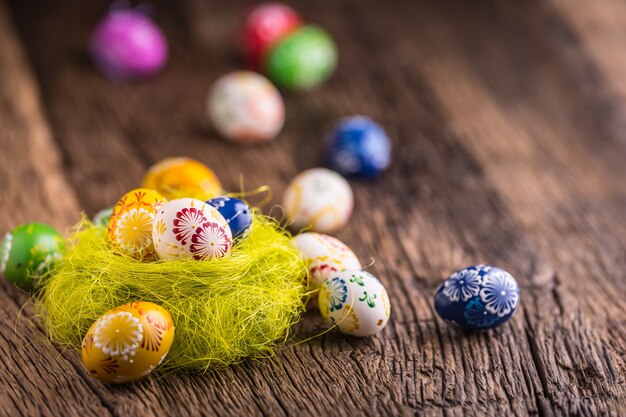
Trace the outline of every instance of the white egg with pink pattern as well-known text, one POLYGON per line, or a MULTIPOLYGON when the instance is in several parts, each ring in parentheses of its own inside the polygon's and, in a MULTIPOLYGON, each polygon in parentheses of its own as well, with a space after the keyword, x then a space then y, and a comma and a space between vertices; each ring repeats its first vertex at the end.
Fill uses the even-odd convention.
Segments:
POLYGON ((232 245, 232 233, 226 221, 219 211, 203 201, 191 198, 183 198, 170 201, 162 206, 158 211, 155 217, 152 230, 154 246, 159 258, 167 260, 193 258, 199 260, 204 260, 223 257, 229 255, 232 245))

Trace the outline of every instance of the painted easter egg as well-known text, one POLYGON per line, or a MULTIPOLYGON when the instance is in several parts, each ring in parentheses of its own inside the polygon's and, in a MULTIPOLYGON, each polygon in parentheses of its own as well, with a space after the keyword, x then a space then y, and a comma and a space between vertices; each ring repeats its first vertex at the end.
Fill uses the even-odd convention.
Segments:
POLYGON ((115 205, 109 221, 107 232, 107 238, 112 248, 118 252, 139 259, 154 259, 155 252, 152 237, 152 227, 157 211, 166 201, 159 193, 151 189, 140 188, 131 191, 124 195, 115 205))
POLYGON ((91 55, 96 65, 104 75, 111 79, 122 80, 141 78, 153 75, 160 71, 167 61, 168 53, 167 42, 163 33, 160 29, 149 17, 138 11, 130 9, 123 10, 113 10, 100 21, 94 30, 91 38, 90 47, 91 55))
POLYGON ((92 324, 83 340, 82 347, 82 357, 84 365, 90 375, 105 383, 124 383, 134 381, 147 375, 163 362, 171 347, 174 337, 175 328, 170 313, 159 305, 149 302, 140 302, 126 304, 109 311, 92 324))
POLYGON ((271 140, 280 132, 285 120, 285 111, 283 99, 278 91, 271 82, 261 75, 250 71, 238 71, 228 74, 217 80, 209 93, 207 104, 207 111, 214 126, 220 135, 227 139, 241 143, 252 143, 265 142, 271 140))
POLYGON ((504 323, 513 316, 518 307, 520 298, 520 291, 517 283, 511 274, 497 267, 482 265, 475 265, 460 270, 454 273, 441 284, 436 293, 434 300, 435 309, 440 317, 449 322, 453 323, 470 330, 482 330, 496 327, 504 323))
POLYGON ((331 37, 323 30, 316 26, 306 25, 301 27, 275 44, 273 48, 268 52, 264 61, 264 72, 279 87, 292 90, 309 90, 324 82, 334 71, 337 61, 337 49, 331 37))
POLYGON ((50 226, 40 223, 29 223, 17 227, 5 235, 0 246, 0 274, 15 285, 23 289, 31 289, 38 286, 40 278, 53 267, 55 260, 61 257, 64 250, 64 241, 60 233, 50 226))
POLYGON ((189 198, 183 198, 170 201, 161 207, 156 216, 152 233, 156 251, 161 259, 184 259, 193 258, 199 260, 223 257, 229 255, 232 245, 232 234, 227 222, 216 208, 200 200, 189 198))
POLYGON ((192 159, 184 157, 166 158, 151 167, 147 172, 143 180, 142 186, 146 188, 150 188, 155 190, 168 199, 173 199, 186 197, 204 200, 220 195, 222 191, 222 187, 217 177, 212 170, 202 163, 192 159))
POLYGON ((344 270, 361 270, 361 265, 357 257, 349 247, 339 240, 331 236, 322 234, 309 232, 300 234, 293 238, 293 243, 306 263, 310 277, 309 285, 311 289, 318 289, 331 275, 344 270))
POLYGON ((101 210, 95 214, 92 220, 92 223, 96 226, 107 228, 114 209, 114 206, 106 208, 105 208, 101 210))
POLYGON ((378 279, 368 272, 360 270, 346 270, 332 274, 321 286, 319 294, 319 309, 323 317, 339 327, 340 331, 346 334, 363 337, 373 335, 381 331, 386 325, 389 319, 391 309, 387 292, 378 279))
POLYGON ((240 237, 245 237, 250 230, 252 225, 252 212, 249 206, 243 201, 239 199, 231 197, 222 196, 208 200, 207 203, 217 209, 225 219, 229 226, 234 240, 240 237))
POLYGON ((330 168, 346 176, 375 177, 389 167, 391 160, 391 147, 390 142, 383 128, 375 122, 365 116, 357 116, 343 119, 330 134, 327 150, 327 157, 330 168))
POLYGON ((300 26, 301 21, 297 13, 291 8, 283 4, 277 3, 265 3, 254 8, 247 16, 244 23, 241 40, 241 48, 245 59, 249 66, 254 69, 259 69, 266 53, 267 53, 274 44, 292 32, 300 26))
POLYGON ((314 168, 302 172, 293 179, 286 189, 283 198, 283 204, 288 218, 292 223, 293 229, 302 229, 310 226, 312 231, 324 233, 334 233, 344 226, 350 218, 354 204, 354 199, 351 187, 343 177, 335 172, 324 168, 314 168))

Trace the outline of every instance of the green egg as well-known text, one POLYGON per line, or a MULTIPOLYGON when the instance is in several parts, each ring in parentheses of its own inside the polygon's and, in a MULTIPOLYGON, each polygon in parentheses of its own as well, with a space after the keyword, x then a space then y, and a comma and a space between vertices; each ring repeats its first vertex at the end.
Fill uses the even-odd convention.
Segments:
POLYGON ((266 57, 264 65, 265 71, 269 78, 280 87, 293 90, 308 90, 320 84, 328 78, 334 70, 337 62, 337 49, 331 37, 319 27, 308 25, 302 27, 275 45, 266 57))
POLYGON ((6 279, 22 289, 31 289, 37 286, 39 280, 53 265, 55 260, 60 257, 64 249, 64 241, 61 235, 53 227, 40 223, 32 223, 19 226, 6 234, 0 246, 0 274, 4 275, 6 279))
POLYGON ((106 228, 108 228, 108 224, 112 214, 114 207, 109 207, 99 211, 99 212, 94 215, 92 222, 94 225, 106 228))

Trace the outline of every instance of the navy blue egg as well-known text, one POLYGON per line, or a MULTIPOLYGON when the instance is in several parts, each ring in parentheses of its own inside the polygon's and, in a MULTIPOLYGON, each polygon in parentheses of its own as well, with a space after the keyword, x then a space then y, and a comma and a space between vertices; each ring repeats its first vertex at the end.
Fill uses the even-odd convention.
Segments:
POLYGON ((327 157, 330 168, 346 176, 357 176, 369 178, 375 177, 389 167, 391 160, 391 146, 390 141, 383 128, 375 122, 365 116, 354 116, 341 121, 331 133, 328 142, 327 157))
POLYGON ((504 323, 513 316, 519 305, 520 291, 517 283, 511 274, 497 267, 482 265, 475 265, 460 270, 451 275, 437 290, 434 300, 434 307, 440 317, 445 320, 470 330, 482 330, 496 327, 504 323))
POLYGON ((233 238, 235 239, 245 235, 252 225, 252 214, 251 210, 247 204, 241 200, 236 198, 221 196, 206 201, 206 203, 217 209, 222 215, 230 226, 233 238))

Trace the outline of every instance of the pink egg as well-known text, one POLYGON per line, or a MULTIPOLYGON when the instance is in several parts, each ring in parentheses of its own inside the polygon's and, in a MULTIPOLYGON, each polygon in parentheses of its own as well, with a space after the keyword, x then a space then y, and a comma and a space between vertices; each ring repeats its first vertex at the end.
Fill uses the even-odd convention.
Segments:
POLYGON ((165 65, 168 55, 168 49, 167 42, 163 33, 160 29, 151 19, 140 12, 129 9, 124 10, 113 10, 99 22, 93 32, 90 43, 91 55, 96 65, 108 78, 116 80, 126 80, 147 77, 155 74, 165 65))

